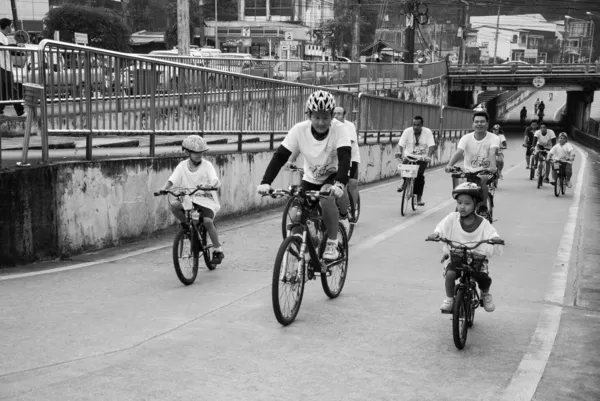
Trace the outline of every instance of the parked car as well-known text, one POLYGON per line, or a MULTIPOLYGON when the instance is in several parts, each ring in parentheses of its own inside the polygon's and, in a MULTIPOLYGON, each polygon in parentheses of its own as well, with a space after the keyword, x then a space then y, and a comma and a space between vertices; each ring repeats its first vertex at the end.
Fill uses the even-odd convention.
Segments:
POLYGON ((339 63, 316 63, 315 67, 318 81, 318 83, 324 85, 328 85, 341 84, 346 82, 347 75, 345 70, 341 68, 339 63))
POLYGON ((267 60, 258 60, 254 59, 252 60, 245 60, 242 66, 241 73, 254 76, 266 78, 272 78, 275 63, 271 62, 267 60))
POLYGON ((276 65, 274 69, 274 79, 280 79, 292 82, 297 82, 309 84, 312 84, 316 82, 316 72, 314 71, 309 63, 305 63, 292 61, 281 62, 276 65))
MULTIPOLYGON (((61 97, 65 96, 78 97, 86 93, 87 86, 91 85, 92 92, 105 92, 105 78, 106 70, 101 64, 94 62, 90 63, 89 83, 85 68, 86 58, 80 53, 68 53, 69 63, 65 58, 65 54, 55 49, 48 49, 45 53, 42 67, 45 78, 47 95, 61 97), (72 61, 77 58, 77 62, 72 61)), ((28 49, 21 52, 15 50, 14 54, 21 53, 13 59, 13 75, 16 83, 41 83, 39 50, 38 45, 27 44, 19 48, 28 49)))

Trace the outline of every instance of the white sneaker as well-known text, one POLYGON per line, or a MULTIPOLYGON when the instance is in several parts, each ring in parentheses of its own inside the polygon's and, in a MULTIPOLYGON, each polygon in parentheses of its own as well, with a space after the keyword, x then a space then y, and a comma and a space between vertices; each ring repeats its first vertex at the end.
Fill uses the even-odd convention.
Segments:
POLYGON ((334 260, 338 259, 340 255, 338 250, 337 247, 337 242, 335 241, 330 242, 328 239, 325 251, 323 255, 323 259, 328 260, 334 260))
POLYGON ((343 219, 341 217, 339 221, 341 223, 345 230, 347 235, 349 234, 350 228, 350 223, 348 218, 347 217, 343 219))
POLYGON ((482 291, 482 299, 484 308, 486 312, 493 312, 495 309, 495 304, 493 303, 493 299, 491 293, 483 293, 482 291))
POLYGON ((440 311, 441 309, 442 313, 451 313, 453 308, 454 298, 446 298, 443 302, 441 306, 440 307, 440 311))
POLYGON ((572 188, 572 184, 571 184, 570 180, 568 180, 566 181, 566 185, 568 188, 572 188))

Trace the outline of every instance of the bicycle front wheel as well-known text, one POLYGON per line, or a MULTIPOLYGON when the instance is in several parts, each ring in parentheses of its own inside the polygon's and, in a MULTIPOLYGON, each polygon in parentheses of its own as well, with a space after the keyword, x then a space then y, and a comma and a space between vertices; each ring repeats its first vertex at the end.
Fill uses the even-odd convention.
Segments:
POLYGON ((533 160, 530 166, 530 180, 533 180, 535 175, 536 168, 534 166, 533 160))
POLYGON ((291 196, 293 197, 289 198, 284 209, 282 217, 282 236, 284 240, 288 235, 288 231, 287 227, 293 220, 293 216, 291 215, 296 209, 301 207, 301 199, 295 196, 291 196))
POLYGON ((412 181, 414 181, 410 178, 406 178, 408 179, 405 179, 404 189, 402 193, 401 210, 402 217, 403 216, 405 216, 408 210, 410 201, 409 197, 413 198, 412 197, 412 181))
POLYGON ((538 178, 537 187, 538 189, 542 187, 543 183, 544 173, 545 175, 545 170, 544 168, 545 162, 541 161, 539 162, 538 173, 538 178))
POLYGON ((299 237, 295 236, 285 238, 278 251, 275 262, 272 281, 272 300, 273 310, 276 318, 279 323, 286 326, 292 323, 295 319, 299 311, 303 296, 305 280, 305 267, 300 268, 300 264, 303 263, 303 256, 300 252, 302 241, 299 237))
POLYGON ((453 308, 453 321, 452 325, 453 329, 453 337, 455 345, 458 349, 463 349, 466 343, 468 326, 467 321, 467 308, 465 302, 465 289, 459 289, 455 297, 453 308))
POLYGON ((560 171, 555 175, 557 175, 554 184, 554 193, 556 197, 559 197, 560 193, 561 185, 561 180, 562 180, 561 176, 560 171))
POLYGON ((176 274, 180 281, 185 285, 190 285, 196 280, 198 269, 198 249, 197 238, 194 232, 187 232, 183 230, 180 230, 175 237, 173 244, 173 261, 176 274))
POLYGON ((340 294, 344 286, 347 274, 349 257, 349 252, 348 239, 345 230, 341 224, 338 224, 338 230, 337 239, 340 256, 337 260, 328 264, 328 268, 326 273, 321 273, 321 280, 323 289, 326 295, 330 298, 337 298, 340 294))
POLYGON ((560 180, 560 187, 562 195, 565 195, 566 187, 566 175, 564 169, 565 168, 561 169, 560 180))

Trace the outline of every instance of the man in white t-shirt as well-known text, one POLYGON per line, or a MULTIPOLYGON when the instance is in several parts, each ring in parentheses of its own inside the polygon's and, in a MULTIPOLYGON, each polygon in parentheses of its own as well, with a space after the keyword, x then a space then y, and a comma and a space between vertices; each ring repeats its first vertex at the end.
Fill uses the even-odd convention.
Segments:
MULTIPOLYGON (((13 100, 15 96, 14 91, 14 79, 12 69, 12 63, 11 56, 9 51, 0 51, 0 100, 13 100)), ((12 21, 3 17, 0 21, 0 45, 5 46, 10 45, 7 36, 11 31, 12 21)), ((24 106, 19 102, 14 102, 13 106, 17 115, 22 117, 25 113, 24 106)), ((0 115, 4 114, 6 104, 0 104, 0 115)))
MULTIPOLYGON (((536 167, 531 168, 537 168, 537 164, 539 159, 539 151, 550 151, 552 147, 556 145, 556 134, 552 129, 548 129, 546 123, 542 122, 540 125, 540 129, 534 133, 533 140, 533 148, 536 153, 534 156, 535 164, 536 167)), ((546 159, 546 175, 543 182, 549 183, 550 165, 550 161, 548 157, 546 159)))
MULTIPOLYGON (((412 126, 404 130, 399 141, 395 157, 399 159, 408 155, 416 155, 432 157, 436 145, 433 133, 429 128, 423 126, 423 119, 420 115, 413 118, 412 126)), ((418 161, 419 169, 415 178, 414 185, 414 193, 417 197, 417 201, 418 205, 423 206, 422 198, 425 182, 424 173, 429 161, 418 161)), ((405 180, 403 179, 397 190, 399 192, 403 191, 405 180)), ((409 161, 405 158, 402 162, 406 163, 409 161)))
MULTIPOLYGON (((473 124, 474 132, 465 135, 458 141, 457 150, 453 155, 445 168, 446 172, 450 172, 453 166, 462 158, 464 159, 463 170, 470 172, 476 172, 483 169, 487 169, 496 172, 496 154, 499 147, 499 140, 497 136, 487 131, 489 123, 489 117, 486 111, 478 111, 473 114, 473 124)), ((487 175, 479 176, 478 184, 482 189, 483 200, 479 210, 479 215, 487 215, 488 182, 491 177, 487 175)))
MULTIPOLYGON (((335 260, 340 257, 337 238, 339 221, 344 226, 347 233, 349 228, 348 218, 340 220, 340 213, 335 200, 343 197, 349 177, 351 154, 351 145, 346 126, 338 122, 333 123, 333 113, 335 106, 335 99, 331 93, 321 90, 317 90, 309 96, 306 106, 309 119, 296 124, 288 133, 274 155, 266 170, 260 185, 257 189, 259 194, 267 195, 271 189, 270 185, 292 154, 297 152, 303 156, 304 162, 304 173, 302 181, 302 190, 330 190, 332 196, 320 199, 323 216, 328 238, 323 258, 327 260, 335 260)), ((347 203, 345 209, 340 206, 340 210, 348 210, 347 203)))
MULTIPOLYGON (((343 107, 337 106, 334 110, 334 118, 345 125, 349 136, 350 136, 351 148, 351 165, 348 186, 348 190, 354 202, 356 202, 358 198, 358 169, 360 162, 360 150, 359 148, 357 134, 355 125, 351 122, 345 119, 346 111, 343 107)), ((344 205, 340 205, 341 208, 344 205)))

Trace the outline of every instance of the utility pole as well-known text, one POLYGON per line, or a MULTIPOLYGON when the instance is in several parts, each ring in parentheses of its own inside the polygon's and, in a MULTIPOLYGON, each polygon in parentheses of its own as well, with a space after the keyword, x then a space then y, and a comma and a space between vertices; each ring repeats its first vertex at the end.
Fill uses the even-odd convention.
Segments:
MULTIPOLYGON (((405 60, 406 63, 414 63, 414 33, 415 17, 412 12, 406 14, 406 21, 405 40, 407 51, 407 56, 405 60)), ((413 6, 412 2, 410 9, 412 10, 413 6)))
POLYGON ((356 0, 354 16, 353 38, 352 45, 351 53, 351 57, 353 61, 360 61, 360 53, 359 55, 360 49, 359 50, 360 42, 360 18, 361 0, 356 0))
POLYGON ((204 0, 199 0, 199 14, 200 34, 200 47, 204 47, 206 43, 205 39, 204 24, 204 0))
POLYGON ((218 36, 218 10, 217 12, 218 6, 218 0, 215 0, 215 27, 214 25, 215 33, 215 49, 220 50, 220 48, 218 36))
POLYGON ((16 4, 16 0, 11 0, 11 4, 13 20, 13 23, 15 30, 21 30, 23 29, 22 24, 23 23, 18 20, 18 16, 16 4))
POLYGON ((189 4, 189 0, 177 0, 177 25, 178 47, 178 55, 190 56, 190 29, 189 4))
POLYGON ((465 61, 466 51, 466 42, 467 34, 469 23, 469 4, 468 2, 464 0, 459 0, 466 5, 465 10, 465 18, 462 41, 461 42, 461 55, 460 62, 465 65, 466 59, 465 61))
POLYGON ((497 18, 497 23, 496 28, 495 39, 494 56, 492 64, 496 64, 497 50, 498 45, 499 27, 500 7, 500 5, 498 5, 497 18))

